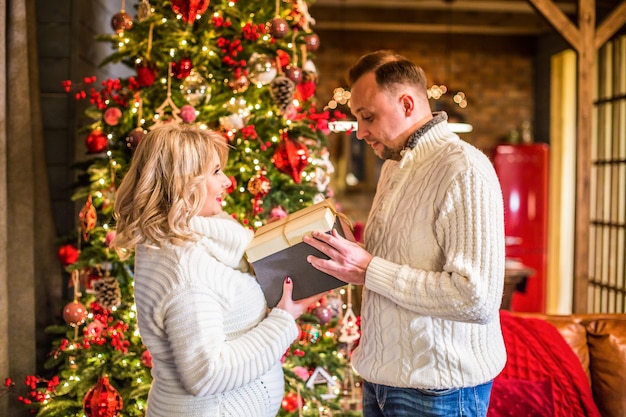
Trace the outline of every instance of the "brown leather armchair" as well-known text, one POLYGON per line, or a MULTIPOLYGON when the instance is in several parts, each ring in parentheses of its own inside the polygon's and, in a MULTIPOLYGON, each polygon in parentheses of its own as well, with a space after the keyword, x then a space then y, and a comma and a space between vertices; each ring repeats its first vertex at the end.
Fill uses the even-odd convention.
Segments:
POLYGON ((518 315, 544 319, 556 327, 578 357, 589 379, 595 403, 603 417, 626 417, 626 314, 585 314, 563 315, 548 315, 529 313, 512 313, 518 315))

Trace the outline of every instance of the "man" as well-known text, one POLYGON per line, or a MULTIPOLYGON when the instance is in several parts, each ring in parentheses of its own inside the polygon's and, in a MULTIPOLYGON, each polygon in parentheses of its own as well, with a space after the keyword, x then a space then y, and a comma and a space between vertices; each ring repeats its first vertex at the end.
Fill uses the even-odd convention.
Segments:
POLYGON ((499 309, 502 297, 505 253, 502 193, 493 166, 483 153, 462 140, 449 129, 445 112, 431 113, 427 95, 426 77, 422 69, 392 51, 377 51, 361 57, 349 72, 351 87, 351 110, 358 122, 357 137, 369 144, 377 155, 385 160, 364 233, 364 248, 336 234, 315 233, 304 240, 328 256, 328 260, 310 256, 308 260, 313 266, 348 283, 363 285, 362 337, 352 359, 353 366, 363 379, 363 417, 438 416, 486 416, 493 378, 505 367, 506 355, 499 319, 499 309))

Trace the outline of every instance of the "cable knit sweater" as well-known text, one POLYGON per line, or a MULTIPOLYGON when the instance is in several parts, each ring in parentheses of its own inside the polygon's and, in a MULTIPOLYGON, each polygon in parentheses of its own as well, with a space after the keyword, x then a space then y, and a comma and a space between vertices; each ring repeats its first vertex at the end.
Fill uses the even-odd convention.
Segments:
POLYGON ((413 135, 410 142, 413 147, 404 151, 401 161, 388 160, 384 164, 364 234, 365 246, 374 256, 366 272, 362 310, 362 338, 353 356, 353 366, 365 380, 390 386, 435 389, 475 386, 489 381, 499 374, 507 359, 498 315, 503 291, 505 251, 502 196, 499 182, 492 165, 486 156, 451 132, 445 114, 435 114, 433 120, 413 135))
POLYGON ((153 359, 152 380, 146 417, 170 417, 174 416, 197 417, 274 417, 278 411, 283 394, 284 382, 280 359, 297 335, 298 331, 295 321, 286 311, 275 308, 268 314, 264 296, 255 278, 248 273, 242 255, 253 234, 225 214, 212 217, 194 217, 190 226, 203 235, 199 242, 182 246, 167 245, 160 249, 144 245, 137 246, 135 262, 135 296, 140 334, 153 359))

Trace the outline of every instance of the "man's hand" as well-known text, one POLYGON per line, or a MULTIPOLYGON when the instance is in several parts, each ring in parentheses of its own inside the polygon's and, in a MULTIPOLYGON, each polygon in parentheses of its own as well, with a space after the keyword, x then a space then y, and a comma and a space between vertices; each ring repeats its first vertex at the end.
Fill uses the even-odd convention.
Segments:
POLYGON ((366 270, 373 256, 357 243, 346 239, 342 237, 333 229, 331 234, 314 231, 311 236, 305 236, 303 241, 317 249, 330 258, 328 260, 309 255, 306 260, 317 269, 347 283, 358 285, 364 285, 366 270))

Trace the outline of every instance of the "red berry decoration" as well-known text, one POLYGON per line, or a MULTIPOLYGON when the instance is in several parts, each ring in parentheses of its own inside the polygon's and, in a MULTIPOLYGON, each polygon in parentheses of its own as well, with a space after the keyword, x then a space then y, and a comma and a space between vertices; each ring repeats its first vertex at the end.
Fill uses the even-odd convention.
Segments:
POLYGON ((116 417, 123 408, 123 401, 121 396, 117 390, 110 384, 107 377, 103 376, 98 380, 97 384, 88 391, 83 400, 83 407, 87 417, 116 417))
POLYGON ((282 408, 286 411, 291 413, 297 410, 303 406, 303 399, 295 392, 291 391, 286 393, 281 403, 282 408))
POLYGON ((78 259, 79 255, 79 251, 73 244, 67 244, 60 247, 58 251, 58 257, 62 264, 65 266, 75 263, 78 259))
POLYGON ((141 357, 141 361, 143 365, 149 368, 152 368, 153 366, 153 362, 152 357, 149 351, 147 349, 142 353, 141 357))
POLYGON ((151 62, 147 61, 143 61, 136 66, 137 76, 137 81, 141 87, 147 87, 151 86, 154 82, 156 78, 156 70, 155 65, 151 62))
POLYGON ((133 26, 133 20, 131 16, 127 14, 124 10, 117 13, 112 17, 111 22, 111 26, 116 33, 120 34, 126 30, 130 30, 133 26))
POLYGON ((273 162, 277 169, 284 173, 289 174, 297 184, 300 184, 302 171, 308 164, 309 153, 306 146, 298 142, 296 142, 288 138, 287 138, 278 145, 275 153, 273 156, 273 162))
POLYGON ((268 25, 269 32, 274 38, 281 39, 285 37, 289 31, 289 25, 285 19, 279 17, 275 17, 270 21, 268 25))
POLYGON ((63 310, 63 317, 66 323, 71 326, 75 327, 84 323, 87 317, 87 308, 83 304, 78 301, 72 301, 65 306, 63 310))
POLYGON ((108 141, 103 131, 99 130, 94 130, 86 137, 86 145, 89 153, 98 153, 102 152, 107 149, 108 141))
POLYGON ((179 62, 174 64, 173 68, 174 76, 179 79, 183 79, 190 75, 193 65, 191 59, 186 57, 181 59, 179 62))
POLYGON ((307 50, 313 52, 317 51, 320 45, 320 39, 318 35, 314 33, 308 35, 306 35, 304 39, 305 39, 305 42, 307 50))
POLYGON ((171 3, 172 10, 177 14, 180 15, 183 21, 189 24, 193 24, 197 18, 197 17, 202 15, 207 9, 209 5, 210 1, 208 0, 172 0, 171 3))

